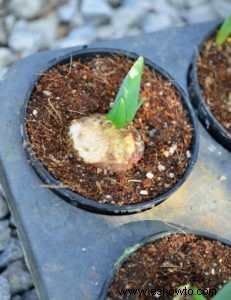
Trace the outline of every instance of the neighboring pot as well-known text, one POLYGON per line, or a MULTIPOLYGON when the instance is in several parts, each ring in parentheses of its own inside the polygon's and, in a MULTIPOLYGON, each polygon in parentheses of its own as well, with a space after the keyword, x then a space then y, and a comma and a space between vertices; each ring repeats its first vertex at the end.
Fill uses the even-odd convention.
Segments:
POLYGON ((198 76, 197 60, 198 56, 208 38, 213 35, 216 31, 221 25, 220 23, 219 25, 212 29, 204 38, 201 44, 197 48, 193 57, 192 62, 189 69, 189 80, 188 85, 190 97, 200 120, 204 126, 215 139, 222 145, 230 151, 231 151, 231 135, 218 121, 211 112, 205 101, 204 97, 203 97, 199 83, 198 76))
MULTIPOLYGON (((203 238, 206 240, 214 241, 218 241, 222 243, 223 245, 231 247, 231 241, 218 237, 215 235, 208 233, 200 231, 196 231, 184 229, 179 228, 179 231, 176 232, 176 230, 171 231, 164 231, 158 234, 153 235, 145 238, 135 245, 126 249, 124 252, 113 265, 113 266, 108 276, 103 285, 103 287, 100 294, 99 299, 102 300, 106 299, 109 287, 113 281, 115 275, 117 271, 127 260, 132 254, 147 244, 154 242, 167 236, 173 235, 175 234, 186 235, 184 234, 194 235, 197 237, 203 238)), ((143 287, 136 286, 134 288, 140 289, 143 287)), ((185 284, 190 284, 190 282, 186 282, 185 284)))
MULTIPOLYGON (((120 206, 109 204, 100 203, 87 198, 74 192, 67 188, 58 188, 52 189, 66 201, 76 206, 80 206, 82 208, 96 212, 120 214, 139 212, 153 207, 163 201, 167 198, 180 187, 189 175, 197 159, 199 138, 198 135, 198 130, 196 118, 187 97, 184 92, 176 82, 166 72, 149 60, 145 59, 145 64, 154 69, 164 78, 170 80, 173 84, 173 85, 180 95, 183 103, 184 108, 188 111, 189 116, 193 129, 192 146, 190 150, 191 156, 190 162, 184 174, 170 190, 163 194, 152 199, 139 203, 128 205, 120 206)), ((31 84, 31 90, 28 94, 28 96, 24 103, 22 110, 23 144, 29 159, 30 163, 38 174, 41 177, 45 184, 56 186, 60 185, 59 181, 51 175, 48 171, 36 157, 34 153, 31 149, 30 141, 27 132, 26 117, 28 103, 29 101, 35 85, 42 75, 38 75, 31 84)), ((115 49, 88 49, 84 48, 76 51, 72 54, 73 61, 78 58, 86 58, 98 54, 105 55, 105 56, 114 54, 128 57, 134 60, 139 56, 137 54, 115 49)), ((49 69, 59 64, 64 64, 70 62, 70 55, 66 55, 56 60, 54 60, 47 64, 39 73, 42 74, 49 69)))

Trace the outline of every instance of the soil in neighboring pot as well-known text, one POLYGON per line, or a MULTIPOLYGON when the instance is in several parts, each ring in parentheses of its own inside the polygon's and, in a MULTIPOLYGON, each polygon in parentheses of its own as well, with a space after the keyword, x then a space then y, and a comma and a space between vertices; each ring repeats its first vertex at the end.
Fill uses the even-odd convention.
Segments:
POLYGON ((27 129, 32 148, 36 156, 55 178, 74 191, 90 199, 105 203, 120 205, 137 203, 165 193, 173 187, 183 175, 190 161, 193 131, 188 113, 183 107, 180 96, 170 81, 166 80, 146 66, 142 79, 141 97, 144 101, 134 120, 134 127, 138 129, 145 143, 144 157, 133 168, 125 172, 106 171, 85 163, 76 157, 69 145, 67 130, 72 120, 94 113, 107 113, 111 103, 114 99, 125 76, 134 62, 127 57, 113 56, 97 56, 83 60, 79 59, 70 64, 59 65, 49 70, 41 77, 34 90, 28 105, 27 118, 27 129))
MULTIPOLYGON (((152 290, 174 289, 188 284, 192 284, 198 288, 203 289, 216 289, 216 291, 222 287, 227 280, 231 279, 231 248, 216 241, 212 241, 197 237, 193 235, 173 234, 160 239, 145 245, 132 254, 118 270, 112 283, 108 291, 108 299, 118 300, 121 299, 155 299, 154 295, 138 296, 120 295, 119 290, 132 288, 152 290)), ((158 299, 172 299, 172 296, 165 293, 165 295, 162 294, 158 299)))
POLYGON ((215 34, 206 42, 201 52, 197 62, 199 83, 202 90, 203 95, 207 105, 214 116, 229 133, 231 133, 231 35, 227 40, 223 46, 217 46, 215 42, 215 34))

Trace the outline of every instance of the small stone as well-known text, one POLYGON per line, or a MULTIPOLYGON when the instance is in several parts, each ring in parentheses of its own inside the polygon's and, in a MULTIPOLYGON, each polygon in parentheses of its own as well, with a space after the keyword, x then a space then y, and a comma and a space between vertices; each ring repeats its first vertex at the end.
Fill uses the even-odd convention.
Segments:
POLYGON ((21 295, 22 296, 22 300, 39 300, 38 296, 35 289, 31 289, 33 290, 30 290, 26 292, 21 295))
POLYGON ((9 227, 9 221, 7 220, 3 220, 1 221, 0 222, 0 251, 3 251, 6 247, 10 239, 10 233, 11 231, 9 227))
MULTIPOLYGON (((224 17, 228 16, 228 15, 231 10, 231 2, 226 0, 218 0, 220 1, 212 0, 214 1, 210 1, 212 2, 212 6, 214 10, 218 15, 220 17, 224 17)), ((192 1, 194 0, 190 0, 192 1)))
POLYGON ((94 1, 96 0, 84 0, 82 4, 81 11, 82 14, 85 20, 92 23, 97 23, 97 24, 101 23, 105 23, 109 21, 113 14, 111 7, 109 5, 106 1, 102 0, 94 1))
POLYGON ((23 254, 21 246, 18 238, 17 237, 15 238, 11 238, 9 243, 4 251, 0 255, 0 268, 2 268, 4 267, 13 261, 23 258, 23 254))
POLYGON ((47 49, 47 48, 52 46, 58 34, 58 19, 55 13, 51 12, 46 17, 29 22, 27 30, 27 32, 30 32, 36 35, 38 34, 42 37, 42 41, 40 46, 39 49, 47 49))
POLYGON ((192 9, 188 10, 186 10, 183 14, 182 12, 182 17, 188 21, 190 23, 200 22, 204 22, 212 19, 216 19, 218 16, 218 15, 212 7, 213 6, 211 6, 207 4, 204 4, 197 7, 193 7, 192 9))
POLYGON ((8 41, 9 46, 14 50, 18 52, 20 52, 26 55, 37 51, 40 49, 43 44, 43 34, 40 32, 31 32, 29 29, 29 23, 25 20, 18 20, 14 25, 10 35, 8 41))
POLYGON ((39 112, 35 109, 33 109, 32 113, 35 117, 38 113, 39 112))
POLYGON ((3 18, 0 18, 0 45, 6 45, 7 43, 7 33, 5 29, 4 22, 3 18))
POLYGON ((140 195, 148 195, 148 191, 144 190, 140 190, 140 195))
POLYGON ((170 26, 171 26, 172 22, 171 18, 167 15, 164 13, 157 13, 159 14, 153 13, 148 13, 143 20, 141 27, 144 32, 151 32, 161 30, 170 26))
POLYGON ((186 153, 187 158, 191 158, 191 153, 188 149, 186 153))
POLYGON ((2 219, 6 217, 9 213, 8 205, 7 204, 4 196, 1 192, 1 189, 0 191, 0 219, 2 219))
POLYGON ((11 294, 15 294, 24 292, 29 289, 33 287, 33 282, 29 273, 27 270, 24 262, 20 260, 18 260, 8 265, 7 269, 1 274, 5 277, 6 277, 10 285, 10 290, 11 294))
POLYGON ((146 172, 146 177, 150 179, 152 179, 154 176, 154 174, 150 172, 148 172, 147 174, 146 172))
POLYGON ((160 164, 158 164, 158 170, 161 172, 165 170, 166 169, 164 165, 160 164))
POLYGON ((10 300, 11 298, 10 292, 10 288, 8 280, 3 276, 0 275, 0 299, 3 300, 10 300))
POLYGON ((65 38, 59 40, 54 44, 54 48, 65 48, 75 46, 88 44, 92 42, 96 39, 96 31, 94 26, 90 25, 87 25, 82 27, 73 29, 65 38))
POLYGON ((40 12, 45 3, 45 0, 35 0, 31 1, 25 0, 11 0, 10 3, 10 9, 17 17, 21 18, 25 18, 29 19, 33 17, 35 15, 40 12))
POLYGON ((68 0, 67 3, 65 3, 61 5, 57 8, 57 12, 60 20, 63 22, 70 22, 74 17, 78 7, 79 1, 80 0, 68 0))
POLYGON ((0 62, 2 66, 8 66, 12 64, 14 62, 15 58, 13 53, 9 48, 5 47, 0 47, 0 62))
POLYGON ((175 174, 171 172, 169 174, 169 178, 174 178, 175 176, 175 174))
POLYGON ((222 182, 222 181, 226 181, 226 176, 222 175, 219 180, 222 182))

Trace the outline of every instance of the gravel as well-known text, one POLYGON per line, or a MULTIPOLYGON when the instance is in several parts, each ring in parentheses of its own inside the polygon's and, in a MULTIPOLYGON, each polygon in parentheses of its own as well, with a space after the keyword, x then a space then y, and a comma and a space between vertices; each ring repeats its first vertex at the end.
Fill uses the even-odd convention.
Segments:
MULTIPOLYGON (((231 0, 96 0, 0 0, 0 80, 12 64, 22 57, 37 51, 81 45, 107 39, 138 34, 160 30, 174 26, 179 26, 189 23, 202 22, 226 16, 231 10, 231 0)), ((14 222, 0 189, 0 300, 38 300, 29 271, 26 268, 23 258, 23 254, 17 234, 14 222)), ((155 135, 154 131, 150 130, 150 136, 155 135)), ((159 165, 160 172, 165 166, 159 165)), ((170 177, 175 176, 171 172, 170 177)))

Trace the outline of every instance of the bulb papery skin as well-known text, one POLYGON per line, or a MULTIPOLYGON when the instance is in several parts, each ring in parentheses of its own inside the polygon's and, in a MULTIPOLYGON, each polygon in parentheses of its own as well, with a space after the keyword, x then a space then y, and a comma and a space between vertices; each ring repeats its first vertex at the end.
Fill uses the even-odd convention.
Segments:
POLYGON ((144 150, 144 143, 137 129, 130 125, 122 129, 116 129, 110 121, 106 119, 105 115, 98 114, 88 115, 72 121, 70 125, 68 134, 75 153, 78 157, 82 159, 85 163, 94 165, 97 167, 108 170, 120 171, 124 171, 128 170, 142 158, 144 150))

